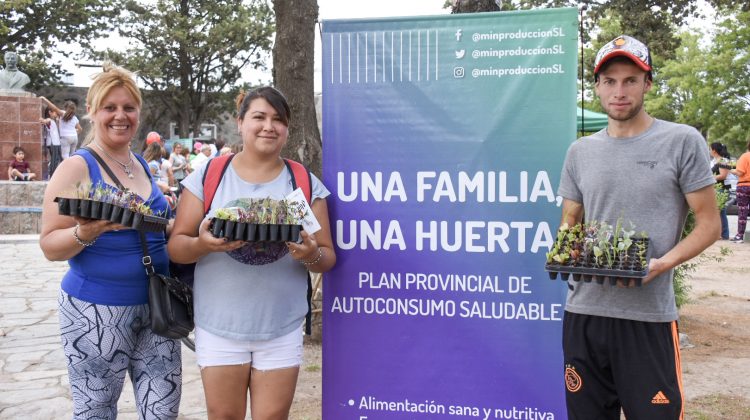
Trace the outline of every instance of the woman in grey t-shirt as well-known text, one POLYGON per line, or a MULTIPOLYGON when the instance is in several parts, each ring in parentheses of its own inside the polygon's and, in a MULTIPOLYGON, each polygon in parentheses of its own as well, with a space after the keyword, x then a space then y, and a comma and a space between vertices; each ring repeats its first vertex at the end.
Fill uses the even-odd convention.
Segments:
MULTIPOLYGON (((330 270, 336 261, 325 198, 330 194, 314 174, 310 176, 312 210, 322 229, 310 234, 302 231, 302 243, 227 241, 213 237, 207 230, 209 223, 204 211, 204 173, 212 162, 187 176, 182 183, 184 187, 168 249, 172 260, 181 263, 196 263, 194 289, 196 333, 196 353, 201 372, 208 410, 212 417, 244 418, 249 390, 252 418, 287 418, 292 403, 302 354, 302 322, 307 312, 307 270, 321 273, 330 270)), ((241 207, 252 198, 282 199, 292 192, 292 176, 279 154, 288 138, 289 107, 283 95, 273 88, 263 87, 237 97, 238 125, 244 147, 229 163, 209 207, 209 212, 224 207, 241 207)))

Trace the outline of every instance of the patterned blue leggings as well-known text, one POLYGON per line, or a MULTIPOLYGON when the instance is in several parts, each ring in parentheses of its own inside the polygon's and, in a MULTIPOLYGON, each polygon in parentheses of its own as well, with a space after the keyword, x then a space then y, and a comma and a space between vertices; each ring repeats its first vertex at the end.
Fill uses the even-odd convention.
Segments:
POLYGON ((67 362, 74 409, 74 419, 113 419, 117 417, 117 404, 127 371, 133 384, 139 419, 177 419, 182 387, 181 350, 179 341, 161 337, 152 333, 149 327, 148 305, 126 306, 111 306, 94 304, 82 301, 61 291, 58 301, 62 341, 67 362))
POLYGON ((737 186, 736 191, 736 197, 738 209, 738 230, 737 236, 741 237, 745 234, 747 219, 750 212, 750 186, 737 186))

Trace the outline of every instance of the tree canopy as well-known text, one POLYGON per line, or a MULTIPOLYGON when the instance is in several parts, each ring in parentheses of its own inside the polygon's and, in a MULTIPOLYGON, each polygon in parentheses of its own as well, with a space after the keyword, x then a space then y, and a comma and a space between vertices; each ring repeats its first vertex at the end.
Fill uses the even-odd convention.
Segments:
POLYGON ((267 2, 260 0, 233 0, 215 1, 185 0, 159 0, 154 3, 129 1, 125 4, 124 21, 119 31, 121 36, 134 41, 125 52, 110 50, 98 53, 98 58, 108 58, 130 69, 137 70, 139 76, 150 90, 161 92, 153 98, 162 102, 165 116, 177 122, 181 137, 187 137, 191 129, 197 136, 201 124, 216 117, 231 107, 231 92, 236 92, 243 70, 249 68, 263 68, 272 43, 274 28, 273 12, 267 2))
MULTIPOLYGON (((311 65, 310 26, 315 14, 314 4, 303 12, 282 1, 275 5, 287 23, 277 34, 269 0, 161 0, 143 1, 127 0, 116 4, 111 0, 69 0, 63 4, 46 0, 10 0, 0 3, 0 55, 9 50, 18 51, 20 60, 19 67, 32 78, 31 90, 58 83, 62 75, 59 64, 51 62, 52 52, 65 53, 63 44, 80 45, 83 52, 100 59, 108 58, 137 72, 149 90, 149 103, 160 101, 155 118, 167 118, 178 123, 181 137, 198 132, 200 125, 233 108, 231 100, 239 85, 243 70, 266 67, 274 35, 281 41, 274 52, 275 79, 300 105, 296 115, 308 113, 307 97, 312 95, 309 76, 311 65), (127 50, 92 52, 91 43, 97 38, 115 29, 132 43, 127 50)), ((750 133, 750 56, 750 2, 743 0, 707 0, 717 11, 715 34, 705 34, 694 28, 686 28, 686 18, 700 14, 698 0, 444 0, 454 13, 556 7, 576 7, 582 10, 584 92, 591 92, 593 80, 590 74, 595 53, 602 44, 623 33, 642 39, 650 46, 655 70, 655 84, 644 105, 651 115, 696 126, 710 141, 723 141, 735 155, 742 151, 750 133)), ((316 160, 319 155, 318 136, 306 117, 301 136, 290 143, 295 152, 316 160)), ((585 95, 584 107, 601 111, 597 99, 585 95)))
POLYGON ((19 66, 31 79, 28 89, 37 89, 41 87, 58 84, 63 74, 60 64, 52 62, 52 52, 58 52, 64 55, 69 53, 59 48, 62 44, 77 43, 87 50, 90 46, 90 42, 111 28, 111 19, 117 14, 113 0, 67 0, 63 3, 49 0, 5 0, 0 3, 0 56, 7 51, 16 51, 19 55, 19 66))
MULTIPOLYGON (((712 38, 698 29, 673 29, 678 41, 672 57, 666 57, 658 52, 652 52, 654 67, 654 87, 648 94, 644 105, 648 113, 655 117, 687 124, 696 128, 711 142, 718 141, 727 145, 731 154, 736 156, 744 151, 750 131, 750 86, 743 81, 750 79, 750 56, 746 47, 750 42, 750 11, 743 12, 740 7, 718 8, 716 34, 712 38)), ((619 16, 600 20, 599 29, 604 39, 610 39, 625 31, 619 16)), ((584 49, 585 69, 591 69, 598 45, 584 49)), ((592 98, 583 105, 589 109, 602 111, 597 98, 592 98)), ((593 89, 592 78, 588 74, 585 82, 587 91, 593 89)), ((641 38, 652 45, 650 38, 641 38)))

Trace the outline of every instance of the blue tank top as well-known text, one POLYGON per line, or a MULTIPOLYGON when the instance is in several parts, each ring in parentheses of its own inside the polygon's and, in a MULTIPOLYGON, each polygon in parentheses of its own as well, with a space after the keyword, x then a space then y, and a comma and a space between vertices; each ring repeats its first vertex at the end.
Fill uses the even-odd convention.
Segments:
MULTIPOLYGON (((142 261, 143 255, 138 232, 132 229, 124 230, 106 232, 99 236, 94 245, 85 248, 78 254, 69 260, 70 269, 64 276, 61 286, 66 293, 89 303, 117 306, 128 306, 148 303, 148 279, 142 261)), ((147 232, 146 236, 149 250, 155 270, 163 274, 168 274, 168 260, 165 234, 161 232, 147 232)), ((142 157, 135 155, 137 159, 150 178, 152 193, 146 201, 154 212, 168 213, 168 205, 166 199, 157 186, 148 169, 148 165, 142 157)), ((105 184, 96 160, 86 149, 80 149, 75 154, 84 158, 87 164, 92 185, 105 184)))

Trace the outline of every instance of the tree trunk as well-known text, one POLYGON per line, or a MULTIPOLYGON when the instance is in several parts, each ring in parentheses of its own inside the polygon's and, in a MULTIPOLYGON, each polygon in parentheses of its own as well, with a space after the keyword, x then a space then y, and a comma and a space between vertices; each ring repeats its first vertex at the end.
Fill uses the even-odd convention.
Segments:
MULTIPOLYGON (((190 116, 191 112, 189 98, 189 93, 192 87, 190 81, 190 62, 189 55, 187 51, 187 46, 180 42, 178 49, 178 58, 180 62, 180 90, 177 94, 182 97, 179 124, 179 134, 182 139, 188 137, 191 119, 190 116)), ((188 18, 190 11, 189 2, 186 0, 181 0, 179 10, 182 18, 188 18)), ((194 133, 194 136, 198 135, 194 133)))
POLYGON ((322 144, 317 122, 314 98, 314 49, 315 25, 318 15, 317 0, 277 0, 273 3, 277 29, 273 52, 273 73, 274 85, 285 94, 291 109, 291 116, 288 142, 281 153, 286 157, 303 162, 316 176, 321 176, 322 162, 322 144))
POLYGON ((185 138, 189 137, 190 124, 190 120, 189 116, 190 110, 188 106, 183 106, 179 113, 179 117, 178 126, 179 134, 180 138, 185 138))

